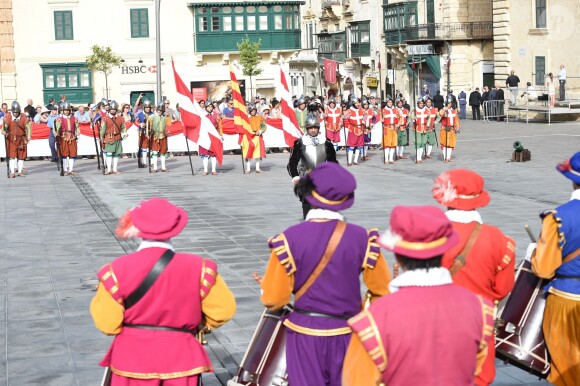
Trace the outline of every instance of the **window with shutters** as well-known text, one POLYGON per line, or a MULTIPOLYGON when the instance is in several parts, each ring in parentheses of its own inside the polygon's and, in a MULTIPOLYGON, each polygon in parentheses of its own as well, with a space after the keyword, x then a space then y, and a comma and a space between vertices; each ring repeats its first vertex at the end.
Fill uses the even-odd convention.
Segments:
POLYGON ((543 56, 536 56, 535 59, 535 85, 543 86, 545 83, 546 70, 545 67, 545 57, 543 56))
POLYGON ((536 11, 535 9, 536 23, 536 28, 545 28, 547 27, 546 20, 546 0, 536 0, 536 5, 535 3, 536 11))
POLYGON ((148 9, 143 8, 141 9, 130 9, 130 20, 131 34, 131 38, 149 38, 149 28, 148 13, 148 9))
POLYGON ((55 36, 55 40, 74 40, 73 29, 72 11, 68 11, 54 11, 54 20, 55 36))

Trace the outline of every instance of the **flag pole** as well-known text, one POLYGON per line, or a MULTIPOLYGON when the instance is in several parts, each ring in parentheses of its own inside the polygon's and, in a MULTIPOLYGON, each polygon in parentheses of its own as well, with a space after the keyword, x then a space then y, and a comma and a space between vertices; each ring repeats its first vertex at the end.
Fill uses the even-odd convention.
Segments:
MULTIPOLYGON (((184 132, 184 136, 186 144, 189 160, 192 176, 196 176, 195 175, 192 162, 191 154, 187 136, 184 132)), ((182 126, 184 126, 184 131, 186 131, 185 125, 182 126)), ((183 124, 183 123, 181 120, 179 121, 183 124)))

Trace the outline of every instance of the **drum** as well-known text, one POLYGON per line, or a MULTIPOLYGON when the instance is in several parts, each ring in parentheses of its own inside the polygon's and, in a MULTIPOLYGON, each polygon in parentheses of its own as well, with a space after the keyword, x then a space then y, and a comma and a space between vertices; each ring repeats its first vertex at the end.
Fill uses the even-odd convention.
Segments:
POLYGON ((548 352, 546 347, 542 330, 542 325, 546 299, 546 293, 543 289, 550 281, 539 278, 532 272, 530 261, 524 261, 518 269, 514 288, 506 300, 504 307, 499 311, 496 321, 496 334, 495 339, 496 357, 521 369, 545 379, 549 373, 550 367, 548 352))
POLYGON ((286 327, 283 326, 281 318, 291 312, 290 307, 286 307, 278 311, 264 311, 240 365, 236 376, 226 384, 230 386, 288 386, 286 359, 286 327))

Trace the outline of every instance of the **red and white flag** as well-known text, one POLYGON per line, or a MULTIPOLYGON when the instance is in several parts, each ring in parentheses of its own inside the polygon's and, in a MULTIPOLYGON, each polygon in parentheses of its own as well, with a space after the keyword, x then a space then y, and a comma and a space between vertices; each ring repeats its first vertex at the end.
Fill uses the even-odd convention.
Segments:
POLYGON ((286 144, 290 147, 292 147, 296 139, 301 138, 303 134, 299 127, 292 101, 286 77, 283 70, 282 66, 280 66, 281 104, 282 127, 286 144))
POLYGON ((172 64, 175 82, 176 90, 178 94, 179 104, 179 108, 182 122, 184 126, 184 135, 190 140, 198 145, 215 153, 219 165, 222 165, 223 157, 223 144, 219 133, 210 120, 206 117, 206 113, 194 98, 189 90, 181 78, 176 71, 173 59, 172 64))
POLYGON ((336 83, 337 79, 336 78, 336 74, 338 66, 336 65, 339 64, 335 61, 327 59, 324 59, 324 69, 325 81, 329 83, 336 83))

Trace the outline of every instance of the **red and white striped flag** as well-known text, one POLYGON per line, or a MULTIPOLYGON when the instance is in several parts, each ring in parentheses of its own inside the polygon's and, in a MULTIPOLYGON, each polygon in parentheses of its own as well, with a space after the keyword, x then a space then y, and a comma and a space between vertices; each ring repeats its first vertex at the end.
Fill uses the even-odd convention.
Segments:
POLYGON ((301 138, 303 134, 299 127, 292 101, 286 77, 283 70, 282 66, 280 66, 281 104, 282 123, 282 127, 286 144, 290 147, 292 147, 296 139, 301 138))
POLYGON ((179 108, 182 122, 184 126, 184 135, 199 146, 214 152, 219 165, 222 165, 223 157, 223 144, 219 133, 210 120, 206 117, 206 113, 194 98, 189 90, 181 78, 176 71, 173 59, 172 64, 175 82, 176 90, 178 94, 179 104, 179 108))

